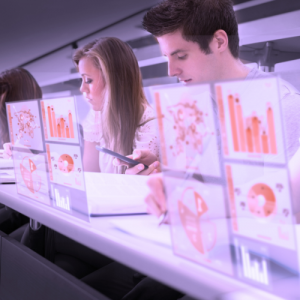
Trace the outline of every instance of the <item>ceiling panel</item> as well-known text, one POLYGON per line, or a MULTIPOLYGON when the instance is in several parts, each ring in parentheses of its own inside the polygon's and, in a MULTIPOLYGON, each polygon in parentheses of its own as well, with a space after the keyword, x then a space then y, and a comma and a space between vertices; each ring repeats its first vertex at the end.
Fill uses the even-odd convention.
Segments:
POLYGON ((147 8, 157 4, 160 0, 111 0, 107 1, 99 0, 87 0, 83 1, 75 0, 53 0, 49 1, 31 0, 22 1, 18 0, 11 0, 9 1, 1 1, 0 20, 0 71, 20 65, 24 63, 82 37, 147 8))

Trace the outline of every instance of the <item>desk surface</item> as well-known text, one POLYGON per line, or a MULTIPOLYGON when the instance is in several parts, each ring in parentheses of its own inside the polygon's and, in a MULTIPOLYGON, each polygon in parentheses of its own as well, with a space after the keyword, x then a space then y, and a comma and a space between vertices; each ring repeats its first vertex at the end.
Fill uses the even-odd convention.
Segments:
MULTIPOLYGON (((85 222, 65 213, 30 199, 25 200, 19 197, 14 184, 9 184, 5 185, 0 185, 0 202, 30 217, 70 238, 75 240, 105 255, 155 279, 191 295, 203 299, 282 299, 238 281, 234 279, 213 271, 174 255, 171 247, 156 244, 144 239, 140 239, 125 233, 119 230, 112 225, 111 220, 115 218, 129 218, 127 217, 112 217, 92 218, 90 223, 85 222), (249 298, 242 298, 246 296, 249 298)), ((279 283, 285 288, 289 283, 287 279, 279 283)))

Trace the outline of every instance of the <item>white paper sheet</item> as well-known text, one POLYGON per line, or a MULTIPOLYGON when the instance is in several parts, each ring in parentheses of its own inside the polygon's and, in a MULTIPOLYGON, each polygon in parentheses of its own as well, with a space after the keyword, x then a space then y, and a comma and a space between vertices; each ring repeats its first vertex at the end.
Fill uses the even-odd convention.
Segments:
POLYGON ((172 247, 171 239, 171 235, 169 225, 166 224, 158 225, 159 223, 158 219, 154 216, 150 215, 143 216, 139 216, 129 217, 111 220, 111 223, 117 228, 130 234, 140 238, 146 239, 152 242, 161 244, 168 247, 172 247))

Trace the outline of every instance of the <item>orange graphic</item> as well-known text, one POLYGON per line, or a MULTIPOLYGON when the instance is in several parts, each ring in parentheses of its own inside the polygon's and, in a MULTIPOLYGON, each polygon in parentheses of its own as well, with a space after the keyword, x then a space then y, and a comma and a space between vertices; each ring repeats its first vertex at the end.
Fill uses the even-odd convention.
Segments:
POLYGON ((227 183, 228 187, 229 199, 231 214, 233 230, 238 231, 237 214, 236 212, 235 201, 234 187, 232 173, 232 169, 230 165, 226 165, 226 171, 227 183))
POLYGON ((58 166, 59 170, 60 170, 64 173, 69 173, 73 171, 74 169, 74 162, 71 156, 67 154, 64 154, 60 156, 58 160, 58 166))
POLYGON ((217 104, 218 102, 219 113, 221 128, 221 133, 222 137, 224 154, 227 155, 229 154, 227 136, 226 132, 225 119, 225 113, 223 100, 222 93, 222 87, 220 86, 216 86, 217 104))
MULTIPOLYGON (((19 140, 26 137, 26 135, 33 139, 34 137, 34 130, 40 128, 39 124, 36 120, 36 116, 32 114, 31 110, 25 105, 20 109, 22 110, 14 112, 14 117, 15 117, 17 121, 18 129, 17 133, 15 133, 16 139, 19 140)), ((12 121, 11 110, 10 106, 8 106, 9 122, 9 123, 12 129, 12 121)), ((14 137, 11 136, 11 141, 13 145, 14 143, 14 137)), ((13 130, 11 130, 11 135, 13 134, 13 130)), ((30 142, 27 140, 25 140, 26 143, 30 142)))
POLYGON ((33 194, 39 191, 41 187, 41 177, 36 174, 36 166, 32 160, 27 157, 24 157, 21 164, 20 165, 20 169, 22 177, 27 187, 33 194))
MULTIPOLYGON (((254 111, 251 116, 243 117, 243 110, 239 95, 229 94, 227 97, 228 103, 230 122, 233 145, 234 152, 262 153, 267 154, 277 154, 277 148, 274 115, 272 107, 270 103, 266 103, 265 117, 259 116, 254 111)), ((216 89, 220 118, 222 133, 222 137, 225 130, 225 119, 222 94, 222 90, 220 86, 217 86, 216 89)), ((228 156, 227 141, 223 136, 224 152, 228 156)))
POLYGON ((263 183, 258 183, 251 187, 251 188, 247 195, 248 205, 250 212, 256 216, 261 217, 267 217, 274 213, 276 209, 276 198, 274 193, 272 189, 267 185, 263 183))
POLYGON ((47 127, 46 122, 46 116, 44 102, 45 101, 41 101, 41 105, 42 115, 43 124, 44 130, 45 138, 48 139, 47 127))
POLYGON ((231 127, 232 131, 233 143, 234 151, 239 151, 239 145, 237 128, 235 112, 235 108, 234 97, 231 95, 229 95, 228 98, 229 111, 230 115, 231 127))
POLYGON ((14 135, 13 130, 12 119, 11 110, 11 106, 9 105, 7 105, 8 116, 10 131, 10 137, 12 145, 14 145, 14 135))
POLYGON ((189 187, 183 192, 182 196, 182 200, 178 200, 178 205, 181 222, 184 228, 188 238, 196 249, 201 253, 204 254, 212 250, 216 243, 217 235, 216 227, 213 223, 208 220, 200 218, 208 211, 208 207, 203 199, 193 188, 189 187), (197 214, 191 211, 184 203, 189 201, 194 198, 196 204, 197 214))
MULTIPOLYGON (((62 115, 58 116, 55 112, 55 109, 53 105, 51 105, 51 108, 48 104, 47 109, 48 121, 48 125, 51 137, 70 138, 74 138, 74 132, 73 117, 71 112, 69 109, 68 116, 66 117, 62 115)), ((44 105, 44 103, 42 103, 42 108, 44 105)), ((45 118, 44 114, 42 118, 45 118)))
POLYGON ((50 180, 53 181, 53 173, 51 163, 51 158, 50 145, 48 144, 46 144, 46 149, 48 161, 49 171, 50 180))
POLYGON ((204 147, 204 142, 207 137, 214 134, 206 123, 205 118, 209 114, 205 113, 197 107, 197 101, 189 101, 187 100, 171 106, 166 107, 171 116, 172 115, 174 123, 174 127, 173 128, 176 132, 176 145, 171 145, 170 148, 173 149, 173 155, 176 156, 180 154, 180 153, 184 153, 185 145, 188 145, 190 149, 192 149, 199 154, 203 154, 205 146, 204 147))
POLYGON ((164 116, 162 113, 161 105, 160 100, 160 96, 158 92, 156 92, 155 95, 155 101, 157 114, 158 120, 158 124, 160 136, 160 142, 162 151, 161 156, 162 154, 162 163, 166 166, 167 166, 167 162, 166 145, 164 136, 163 121, 164 116))

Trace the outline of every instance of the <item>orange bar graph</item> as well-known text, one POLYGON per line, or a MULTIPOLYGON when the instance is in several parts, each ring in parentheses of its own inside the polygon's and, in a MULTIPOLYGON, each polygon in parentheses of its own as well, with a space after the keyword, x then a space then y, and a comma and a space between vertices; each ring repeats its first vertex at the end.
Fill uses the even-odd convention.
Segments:
POLYGON ((65 138, 66 137, 65 132, 65 122, 63 118, 61 116, 60 120, 61 128, 61 136, 65 138))
POLYGON ((229 95, 228 98, 229 111, 230 115, 231 125, 232 132, 233 142, 234 151, 239 151, 239 145, 238 138, 237 125, 236 121, 234 97, 231 95, 229 95))
POLYGON ((237 116, 238 126, 240 141, 241 150, 242 152, 246 152, 246 141, 244 125, 244 121, 243 117, 242 108, 240 103, 239 98, 236 98, 236 110, 237 116))
POLYGON ((276 137, 275 130, 274 117, 272 108, 269 106, 267 110, 267 116, 268 130, 270 142, 270 152, 273 154, 277 154, 276 137))
POLYGON ((261 153, 260 136, 260 122, 257 116, 253 116, 252 119, 252 127, 254 143, 254 149, 256 153, 261 153))
POLYGON ((52 138, 53 136, 53 124, 51 114, 51 110, 49 105, 47 108, 48 117, 49 121, 50 135, 52 138))
POLYGON ((69 111, 69 115, 68 118, 69 116, 69 121, 70 135, 71 138, 74 138, 74 133, 73 122, 72 115, 71 111, 69 111))
POLYGON ((253 147, 253 141, 252 132, 250 127, 247 127, 246 131, 247 147, 249 153, 253 153, 254 152, 253 147))
POLYGON ((234 187, 232 174, 232 170, 230 165, 226 165, 226 169, 227 185, 229 197, 230 208, 232 221, 233 229, 234 231, 238 231, 237 215, 236 213, 235 202, 234 187))
POLYGON ((268 154, 269 152, 268 140, 268 136, 266 134, 264 130, 263 133, 261 137, 263 152, 264 154, 268 154))
POLYGON ((61 128, 59 123, 57 126, 57 129, 58 137, 61 137, 61 128))
POLYGON ((52 114, 52 120, 54 132, 54 137, 57 137, 58 136, 57 131, 57 126, 55 114, 54 108, 55 107, 51 106, 52 114))
POLYGON ((66 126, 66 137, 69 138, 70 138, 70 131, 68 126, 66 126))

